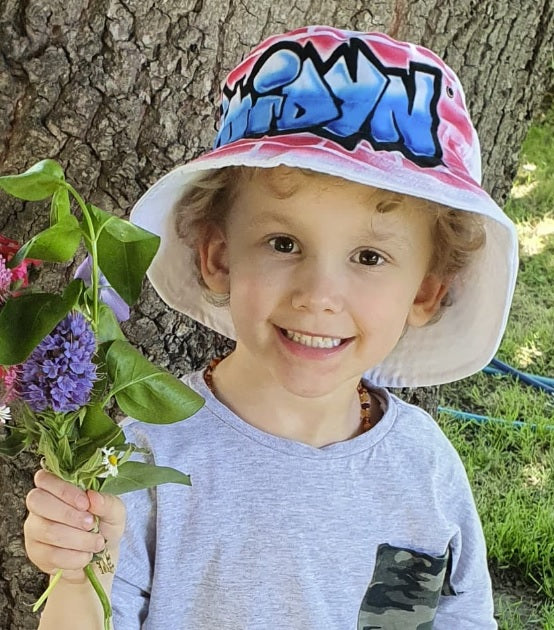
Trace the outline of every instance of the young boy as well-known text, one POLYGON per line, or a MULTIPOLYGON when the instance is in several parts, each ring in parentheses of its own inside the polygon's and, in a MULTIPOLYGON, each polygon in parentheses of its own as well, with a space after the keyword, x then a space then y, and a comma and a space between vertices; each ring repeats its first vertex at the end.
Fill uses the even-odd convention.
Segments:
POLYGON ((149 449, 154 463, 176 467, 192 475, 192 488, 170 484, 124 496, 125 506, 116 497, 81 491, 41 470, 28 499, 29 515, 25 528, 28 557, 45 572, 66 571, 47 603, 39 628, 102 628, 96 596, 79 571, 105 542, 84 519, 95 513, 117 566, 112 591, 115 630, 172 628, 176 630, 349 629, 487 630, 496 628, 482 531, 462 462, 429 415, 389 394, 383 386, 425 386, 462 378, 482 368, 496 352, 506 320, 517 270, 515 228, 481 187, 479 147, 457 76, 431 51, 377 34, 309 27, 262 42, 229 76, 223 88, 221 122, 214 150, 165 176, 145 194, 132 213, 133 221, 161 235, 162 246, 148 274, 166 303, 236 341, 236 350, 185 380, 207 400, 204 408, 185 422, 163 427, 131 422, 125 426, 129 440, 149 449))

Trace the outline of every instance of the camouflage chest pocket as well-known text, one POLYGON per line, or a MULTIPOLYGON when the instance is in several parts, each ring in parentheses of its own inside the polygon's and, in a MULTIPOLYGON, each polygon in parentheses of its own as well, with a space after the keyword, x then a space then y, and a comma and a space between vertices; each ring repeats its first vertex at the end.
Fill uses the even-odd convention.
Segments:
POLYGON ((359 612, 357 630, 431 630, 441 592, 444 586, 449 562, 449 549, 444 555, 439 557, 387 544, 382 544, 378 546, 374 574, 363 599, 359 612))

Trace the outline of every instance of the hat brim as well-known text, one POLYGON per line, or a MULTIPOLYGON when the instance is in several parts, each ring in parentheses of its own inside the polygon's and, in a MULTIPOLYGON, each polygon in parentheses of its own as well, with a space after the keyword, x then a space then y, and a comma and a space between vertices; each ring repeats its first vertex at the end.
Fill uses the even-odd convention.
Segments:
POLYGON ((261 139, 245 139, 223 146, 171 171, 150 188, 136 204, 131 214, 131 221, 161 237, 161 245, 148 271, 149 278, 157 292, 168 305, 227 337, 234 338, 235 334, 229 308, 211 305, 197 281, 193 251, 177 236, 173 208, 185 192, 204 171, 238 165, 267 168, 283 165, 314 170, 363 184, 430 200, 461 210, 478 213, 484 217, 487 245, 474 255, 470 264, 456 279, 451 290, 452 306, 446 307, 439 321, 423 328, 409 327, 394 349, 383 362, 367 371, 366 376, 377 385, 393 387, 414 387, 434 385, 461 379, 483 368, 495 356, 505 328, 515 285, 518 261, 517 233, 513 224, 488 194, 474 182, 440 166, 426 169, 418 167, 397 152, 374 151, 368 146, 361 146, 352 152, 331 141, 304 132, 261 139))

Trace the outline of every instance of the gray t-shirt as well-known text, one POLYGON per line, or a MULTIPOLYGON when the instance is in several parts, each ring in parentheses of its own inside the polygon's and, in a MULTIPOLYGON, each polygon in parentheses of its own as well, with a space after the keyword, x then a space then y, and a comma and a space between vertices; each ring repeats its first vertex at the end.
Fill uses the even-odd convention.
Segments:
POLYGON ((192 487, 169 484, 123 495, 127 510, 127 524, 113 588, 114 630, 359 630, 492 630, 496 628, 483 534, 464 468, 457 454, 434 420, 419 408, 406 404, 383 390, 375 390, 387 409, 379 423, 370 432, 319 449, 266 433, 246 423, 213 397, 198 372, 184 380, 206 400, 205 406, 191 418, 169 426, 130 422, 125 429, 129 441, 151 450, 154 464, 176 468, 191 475, 192 487))

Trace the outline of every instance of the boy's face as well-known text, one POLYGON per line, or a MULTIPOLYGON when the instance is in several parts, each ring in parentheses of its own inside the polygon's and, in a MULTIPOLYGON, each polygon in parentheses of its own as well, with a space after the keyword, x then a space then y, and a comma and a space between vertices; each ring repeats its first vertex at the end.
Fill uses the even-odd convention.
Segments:
POLYGON ((362 373, 381 362, 394 348, 406 325, 423 326, 436 312, 445 289, 440 280, 427 272, 432 252, 430 220, 424 211, 400 208, 378 213, 376 205, 387 193, 342 180, 305 176, 288 169, 279 169, 273 176, 262 173, 243 183, 229 214, 224 231, 216 229, 201 250, 203 276, 208 286, 218 293, 230 292, 230 308, 237 336, 237 353, 248 362, 249 369, 269 375, 289 391, 304 396, 315 396, 330 392, 337 384, 358 381, 362 373), (296 185, 293 192, 283 197, 278 190, 292 181, 296 185))

